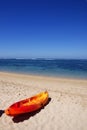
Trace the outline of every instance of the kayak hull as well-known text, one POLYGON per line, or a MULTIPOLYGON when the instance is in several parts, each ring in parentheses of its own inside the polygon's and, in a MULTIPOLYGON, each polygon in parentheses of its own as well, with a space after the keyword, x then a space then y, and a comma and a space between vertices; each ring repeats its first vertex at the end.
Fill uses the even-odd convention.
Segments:
POLYGON ((16 116, 24 113, 33 112, 40 109, 41 108, 48 102, 48 96, 49 98, 48 93, 46 90, 46 92, 42 92, 30 98, 22 100, 13 104, 6 109, 5 111, 6 115, 12 116, 16 116))

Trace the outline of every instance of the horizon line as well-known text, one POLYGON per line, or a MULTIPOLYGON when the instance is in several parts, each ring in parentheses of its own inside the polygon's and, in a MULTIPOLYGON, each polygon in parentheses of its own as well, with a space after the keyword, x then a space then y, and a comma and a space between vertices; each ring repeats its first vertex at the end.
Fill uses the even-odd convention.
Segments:
POLYGON ((16 58, 14 57, 10 58, 6 57, 8 58, 0 58, 0 60, 3 59, 3 60, 8 59, 23 60, 87 60, 87 58, 45 58, 41 57, 33 58, 16 58))

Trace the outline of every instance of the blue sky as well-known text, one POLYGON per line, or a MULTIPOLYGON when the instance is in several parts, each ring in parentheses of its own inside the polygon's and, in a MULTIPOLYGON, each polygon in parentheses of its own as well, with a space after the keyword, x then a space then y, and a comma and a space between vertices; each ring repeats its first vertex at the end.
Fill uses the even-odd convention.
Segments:
POLYGON ((39 57, 40 58, 76 58, 87 59, 87 0, 2 0, 4 1, 0 1, 0 58, 35 58, 39 57))

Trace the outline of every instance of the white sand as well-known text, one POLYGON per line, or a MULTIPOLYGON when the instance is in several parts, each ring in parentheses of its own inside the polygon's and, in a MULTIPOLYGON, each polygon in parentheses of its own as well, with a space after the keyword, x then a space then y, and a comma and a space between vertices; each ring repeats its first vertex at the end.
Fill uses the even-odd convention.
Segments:
POLYGON ((7 73, 0 72, 0 130, 87 130, 87 80, 81 80, 58 78, 47 77, 33 76, 24 75, 7 73), (10 117, 5 114, 2 110, 6 109, 8 106, 15 102, 32 96, 40 92, 45 91, 46 89, 49 93, 49 98, 50 96, 51 100, 48 105, 45 106, 43 110, 42 108, 39 112, 31 114, 27 114, 23 116, 15 117, 10 117))

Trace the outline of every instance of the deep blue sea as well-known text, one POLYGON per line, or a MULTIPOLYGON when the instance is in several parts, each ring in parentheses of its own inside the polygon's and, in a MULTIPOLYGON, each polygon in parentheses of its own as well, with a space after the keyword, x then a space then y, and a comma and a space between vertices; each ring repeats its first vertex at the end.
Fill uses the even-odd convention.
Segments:
POLYGON ((53 76, 58 77, 56 76, 60 77, 64 77, 79 78, 87 79, 87 60, 67 60, 51 59, 0 59, 0 71, 11 72, 27 74, 40 75, 53 76))

